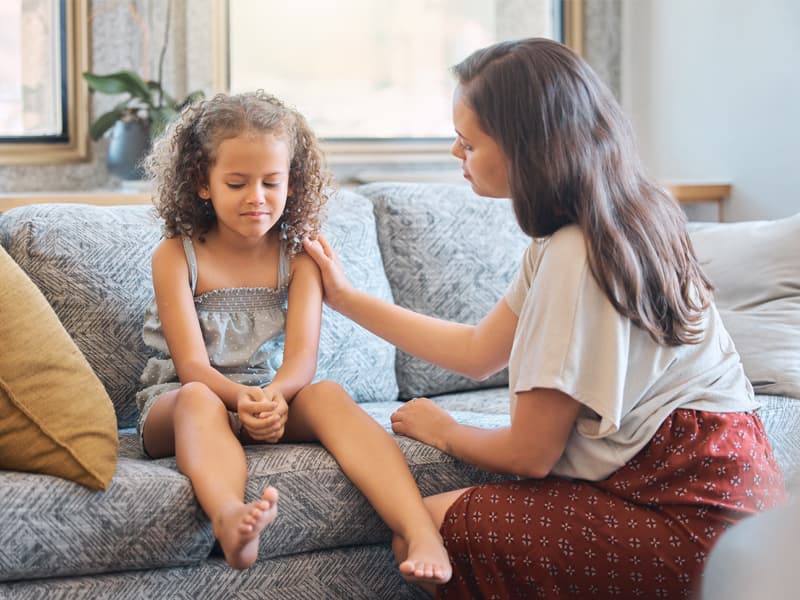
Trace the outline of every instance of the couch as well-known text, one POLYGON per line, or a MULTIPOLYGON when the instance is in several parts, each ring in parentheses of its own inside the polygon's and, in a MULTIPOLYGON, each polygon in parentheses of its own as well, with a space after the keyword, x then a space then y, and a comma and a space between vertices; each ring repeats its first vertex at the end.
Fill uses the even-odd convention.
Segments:
MULTIPOLYGON (((249 500, 267 485, 274 485, 281 493, 278 518, 261 537, 258 562, 244 573, 228 569, 215 544, 210 525, 196 502, 187 478, 178 472, 173 458, 150 460, 142 455, 136 437, 134 396, 148 352, 141 339, 142 314, 152 294, 148 259, 162 232, 151 207, 51 204, 17 207, 0 214, 0 245, 41 292, 103 388, 116 420, 118 439, 113 476, 103 491, 61 477, 9 469, 0 470, 0 598, 425 598, 425 594, 399 577, 390 549, 390 532, 321 445, 299 444, 247 447, 249 500)), ((497 301, 515 272, 527 240, 517 227, 508 200, 476 198, 466 185, 377 183, 339 191, 330 199, 325 230, 355 286, 414 310, 449 319, 475 323, 497 301)), ((765 222, 693 226, 691 235, 717 289, 717 303, 743 358, 745 369, 763 405, 761 412, 781 466, 790 480, 800 469, 800 277, 800 217, 765 222)), ((502 372, 480 383, 449 373, 402 353, 325 307, 317 378, 338 380, 374 419, 390 431, 389 416, 404 399, 428 394, 463 422, 488 428, 508 424, 507 373, 502 372)), ((502 478, 479 470, 420 443, 400 436, 396 438, 424 495, 502 478)))

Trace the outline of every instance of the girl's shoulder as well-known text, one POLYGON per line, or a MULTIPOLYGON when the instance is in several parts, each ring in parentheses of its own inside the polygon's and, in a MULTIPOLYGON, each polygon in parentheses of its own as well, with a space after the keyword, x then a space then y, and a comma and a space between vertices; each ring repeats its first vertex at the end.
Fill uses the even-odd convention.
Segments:
POLYGON ((173 264, 177 263, 186 265, 186 257, 183 243, 183 239, 179 236, 173 236, 161 240, 156 246, 153 252, 152 257, 153 265, 160 264, 173 264))

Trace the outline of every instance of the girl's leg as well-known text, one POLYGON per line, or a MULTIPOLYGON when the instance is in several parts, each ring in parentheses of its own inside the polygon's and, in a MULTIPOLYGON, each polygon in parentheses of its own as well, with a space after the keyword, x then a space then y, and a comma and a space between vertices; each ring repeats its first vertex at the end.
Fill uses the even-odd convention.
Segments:
POLYGON ((257 559, 259 535, 262 530, 275 519, 277 508, 277 490, 268 486, 260 499, 247 504, 243 502, 246 478, 246 464, 244 450, 233 432, 226 408, 220 399, 203 383, 190 383, 158 399, 148 414, 143 433, 145 447, 152 457, 175 455, 179 470, 189 477, 199 503, 211 521, 214 532, 231 567, 241 569, 249 567, 257 559))
POLYGON ((320 382, 306 387, 295 396, 290 409, 284 439, 295 441, 318 440, 335 458, 346 475, 366 497, 384 521, 405 544, 405 557, 400 566, 401 573, 408 579, 421 582, 444 583, 451 577, 451 566, 436 525, 428 512, 401 450, 389 434, 354 402, 342 387, 332 382, 320 382))

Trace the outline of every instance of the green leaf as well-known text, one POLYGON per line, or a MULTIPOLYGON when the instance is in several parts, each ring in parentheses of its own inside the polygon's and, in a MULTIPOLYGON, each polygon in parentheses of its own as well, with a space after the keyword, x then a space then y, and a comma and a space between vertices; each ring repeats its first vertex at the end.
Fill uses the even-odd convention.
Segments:
POLYGON ((91 90, 107 94, 113 94, 128 93, 132 96, 140 99, 149 106, 153 106, 153 98, 148 86, 139 75, 130 71, 121 71, 105 75, 97 75, 86 72, 83 73, 84 78, 91 90))
POLYGON ((205 93, 201 90, 195 90, 188 95, 176 108, 180 111, 187 106, 197 101, 201 100, 205 98, 205 93))
POLYGON ((121 117, 125 110, 120 108, 117 108, 102 115, 91 124, 90 131, 90 136, 95 141, 99 140, 106 131, 121 117))
POLYGON ((161 134, 172 119, 174 119, 177 114, 176 110, 168 106, 163 106, 159 108, 154 108, 150 110, 150 136, 154 139, 161 134))

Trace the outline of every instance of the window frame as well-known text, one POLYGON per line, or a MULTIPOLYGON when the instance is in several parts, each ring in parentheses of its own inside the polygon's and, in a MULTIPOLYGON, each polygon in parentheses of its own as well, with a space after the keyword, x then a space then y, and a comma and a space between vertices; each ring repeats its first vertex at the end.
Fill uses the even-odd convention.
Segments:
MULTIPOLYGON (((366 139, 358 138, 348 139, 336 138, 320 140, 322 147, 326 154, 329 164, 339 166, 370 164, 401 163, 448 163, 452 161, 450 150, 454 138, 418 138, 366 139)), ((228 74, 229 65, 228 52, 228 0, 216 0, 213 5, 212 21, 215 25, 212 35, 213 61, 213 78, 214 88, 219 91, 227 92, 229 79, 228 74)), ((580 54, 583 48, 583 4, 585 0, 552 0, 560 3, 559 17, 555 26, 560 28, 563 42, 580 54)))
POLYGON ((82 73, 88 70, 88 25, 87 16, 88 0, 59 0, 63 32, 61 66, 64 77, 61 88, 62 92, 63 121, 66 127, 66 132, 53 136, 30 136, 30 142, 25 136, 13 137, 0 137, 0 165, 27 165, 58 164, 84 161, 88 156, 88 96, 87 87, 82 78, 82 73))

